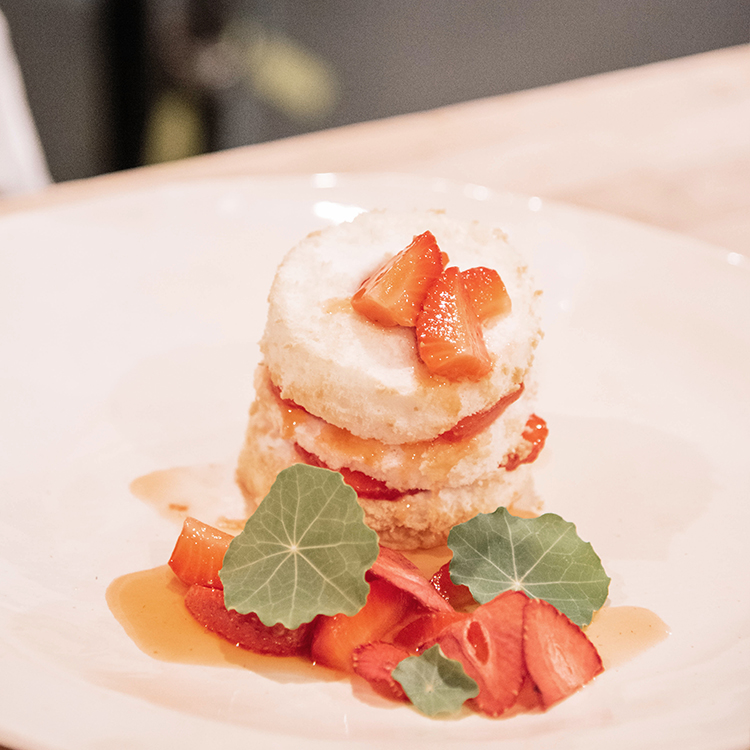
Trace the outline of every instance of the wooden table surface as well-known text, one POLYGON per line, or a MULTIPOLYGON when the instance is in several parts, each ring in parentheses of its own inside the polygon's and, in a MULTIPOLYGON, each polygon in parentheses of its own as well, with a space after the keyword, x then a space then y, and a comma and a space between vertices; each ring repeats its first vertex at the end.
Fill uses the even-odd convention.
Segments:
POLYGON ((51 186, 42 192, 0 201, 0 214, 42 207, 179 180, 242 175, 296 174, 316 172, 401 172, 442 177, 566 202, 632 218, 698 238, 744 254, 750 250, 750 44, 511 94, 245 147, 171 163, 51 186))

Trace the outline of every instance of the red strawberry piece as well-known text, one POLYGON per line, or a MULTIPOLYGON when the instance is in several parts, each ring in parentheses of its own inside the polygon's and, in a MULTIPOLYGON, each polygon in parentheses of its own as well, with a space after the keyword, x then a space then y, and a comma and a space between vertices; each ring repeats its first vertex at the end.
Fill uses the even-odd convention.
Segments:
POLYGON ((540 598, 529 601, 524 614, 524 630, 523 641, 525 661, 529 672, 541 695, 542 704, 546 708, 575 692, 603 671, 601 659, 595 647, 582 630, 552 605, 540 598))
POLYGON ((531 463, 536 460, 545 444, 549 431, 545 420, 533 413, 527 421, 522 436, 525 442, 525 449, 520 452, 515 452, 508 455, 501 466, 508 471, 512 471, 522 464, 531 463))
POLYGON ((320 616, 312 638, 311 653, 312 660, 325 666, 345 672, 352 671, 352 654, 358 646, 375 641, 385 640, 390 633, 395 630, 410 612, 413 604, 413 598, 400 589, 386 581, 377 579, 370 582, 370 591, 365 605, 360 611, 351 616, 340 614, 332 616, 320 616))
POLYGON ((411 654, 417 654, 424 650, 427 644, 432 645, 443 631, 449 626, 470 616, 467 612, 428 612, 421 615, 404 626, 396 635, 393 640, 394 644, 406 650, 411 654))
POLYGON ((539 710, 544 708, 541 701, 541 696, 531 676, 527 673, 518 695, 516 702, 513 708, 520 713, 525 712, 530 712, 539 710))
POLYGON ((486 321, 496 316, 508 314, 511 310, 511 301, 505 286, 496 270, 481 266, 468 269, 461 272, 461 277, 475 311, 481 322, 486 321))
POLYGON ((518 591, 506 591, 487 603, 482 605, 469 616, 449 626, 435 639, 446 656, 461 662, 467 675, 477 682, 480 694, 470 702, 476 710, 490 716, 499 716, 515 704, 523 683, 526 673, 523 655, 523 613, 528 601, 526 595, 518 591))
POLYGON ((504 396, 489 408, 463 418, 454 427, 439 435, 438 439, 453 443, 470 439, 487 428, 502 415, 505 410, 520 397, 524 389, 524 384, 504 396))
POLYGON ((403 701, 409 701, 402 687, 391 675, 394 668, 404 659, 410 656, 409 652, 390 643, 379 641, 358 646, 352 654, 352 661, 354 672, 366 680, 377 693, 387 698, 403 701))
MULTIPOLYGON (((416 489, 403 491, 390 487, 384 482, 359 471, 343 467, 336 470, 341 474, 344 482, 353 488, 359 497, 366 499, 394 501, 407 494, 413 494, 421 490, 416 489)), ((320 458, 307 451, 296 443, 294 448, 304 463, 313 466, 331 469, 320 458)))
POLYGON ((338 470, 342 475, 344 482, 353 488, 358 496, 365 499, 389 501, 394 501, 399 499, 406 494, 413 494, 419 490, 402 491, 389 486, 384 482, 368 475, 363 472, 345 467, 342 467, 338 470))
POLYGON ((450 562, 443 565, 430 579, 430 583, 440 595, 456 610, 461 610, 477 604, 469 588, 464 585, 458 585, 453 582, 450 576, 450 562))
POLYGON ((446 269, 429 289, 416 323, 416 334, 419 355, 430 373, 454 380, 465 379, 478 380, 488 374, 493 366, 484 341, 480 322, 473 308, 457 268, 452 267, 446 269))
POLYGON ((352 308, 373 322, 385 326, 414 326, 428 289, 444 269, 448 258, 440 250, 432 233, 426 232, 418 236, 403 250, 388 261, 362 283, 351 299, 352 308))
POLYGON ((280 623, 272 626, 265 626, 255 613, 243 614, 225 608, 222 590, 196 585, 192 585, 185 594, 185 605, 192 616, 204 627, 240 647, 257 653, 278 656, 300 656, 308 653, 315 621, 303 624, 297 629, 288 629, 280 623))
POLYGON ((233 537, 229 534, 189 517, 184 522, 168 564, 178 578, 187 585, 197 584, 220 589, 223 588, 219 575, 225 553, 233 537))
POLYGON ((387 581, 415 598, 420 604, 433 611, 452 612, 453 608, 436 590, 432 584, 424 577, 418 567, 398 551, 381 546, 378 557, 369 571, 373 576, 387 581))

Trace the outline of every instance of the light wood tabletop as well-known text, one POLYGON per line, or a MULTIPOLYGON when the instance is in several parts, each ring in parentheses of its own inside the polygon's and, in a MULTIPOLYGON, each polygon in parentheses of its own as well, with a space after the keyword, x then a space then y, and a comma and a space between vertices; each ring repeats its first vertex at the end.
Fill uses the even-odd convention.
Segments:
POLYGON ((434 176, 561 201, 624 216, 675 231, 743 253, 750 251, 750 44, 614 72, 530 90, 225 151, 161 165, 50 186, 41 192, 0 201, 0 215, 177 181, 213 177, 330 172, 397 172, 434 176))

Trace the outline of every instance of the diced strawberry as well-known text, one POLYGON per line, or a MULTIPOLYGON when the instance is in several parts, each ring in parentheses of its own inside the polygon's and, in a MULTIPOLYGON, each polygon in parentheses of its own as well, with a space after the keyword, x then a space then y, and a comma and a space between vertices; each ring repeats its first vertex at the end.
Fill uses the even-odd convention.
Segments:
POLYGON ((449 562, 443 565, 430 579, 431 584, 442 598, 449 602, 452 607, 457 610, 462 610, 466 608, 477 604, 468 587, 464 585, 457 585, 451 580, 449 568, 450 564, 449 562))
POLYGON ((540 598, 529 601, 524 614, 524 633, 523 640, 525 661, 529 672, 541 695, 545 709, 575 692, 603 671, 601 659, 595 647, 582 630, 552 605, 540 598))
POLYGON ((391 673, 399 663, 410 655, 407 651, 389 643, 378 641, 360 646, 355 649, 352 656, 353 669, 355 673, 367 680, 373 689, 384 697, 402 701, 409 701, 400 684, 392 677, 391 673))
POLYGON ((416 565, 409 560, 400 552, 381 546, 379 554, 369 572, 374 576, 387 581, 412 596, 421 604, 431 611, 450 612, 454 609, 435 589, 431 584, 422 574, 416 565))
MULTIPOLYGON (((353 488, 359 497, 366 499, 390 501, 399 500, 404 494, 414 494, 420 490, 409 490, 403 491, 390 487, 385 483, 362 472, 344 467, 336 470, 342 475, 344 482, 353 488)), ((330 468, 318 457, 295 444, 295 450, 305 464, 324 468, 330 468)))
POLYGON ((370 320, 384 326, 414 326, 428 289, 444 269, 448 258, 440 250, 432 233, 426 232, 415 237, 407 247, 388 261, 362 283, 351 299, 352 308, 370 320))
POLYGON ((448 626, 435 639, 447 657, 461 662, 467 675, 474 679, 479 687, 479 695, 471 701, 475 709, 490 716, 499 716, 516 702, 526 674, 523 653, 523 613, 528 601, 526 595, 519 591, 506 591, 487 603, 482 605, 466 618, 448 626))
POLYGON ((219 575, 225 553, 233 537, 229 534, 196 520, 189 516, 184 522, 182 530, 168 563, 175 574, 182 582, 188 585, 196 584, 218 588, 223 588, 219 575))
POLYGON ((452 443, 470 439, 487 428, 504 413, 504 411, 522 395, 524 388, 523 383, 515 389, 501 398, 491 407, 463 418, 454 427, 439 435, 437 439, 452 443))
POLYGON ((243 648, 257 653, 278 656, 295 656, 304 655, 309 652, 310 641, 316 620, 302 625, 297 629, 291 630, 280 624, 265 626, 254 613, 244 614, 225 608, 223 590, 192 584, 185 596, 185 605, 192 616, 203 626, 234 644, 243 648))
POLYGON ((394 644, 406 650, 411 654, 419 654, 427 644, 432 645, 443 631, 452 624, 469 617, 469 613, 452 611, 450 612, 428 612, 418 617, 407 624, 396 634, 393 640, 394 644))
POLYGON ((511 311, 511 301, 505 286, 496 270, 480 266, 467 269, 461 272, 461 277, 475 311, 480 321, 484 322, 494 317, 507 314, 511 311))
POLYGON ((352 671, 352 653, 358 646, 375 641, 384 640, 409 613, 413 604, 413 598, 400 589, 384 580, 376 579, 370 582, 370 591, 365 605, 360 611, 351 616, 340 614, 320 617, 312 639, 311 656, 314 662, 345 672, 352 671))
POLYGON ((480 322, 471 304, 457 268, 451 267, 445 270, 429 289, 416 323, 416 335, 419 355, 429 371, 433 374, 456 380, 464 378, 478 380, 490 372, 492 363, 484 341, 480 322))

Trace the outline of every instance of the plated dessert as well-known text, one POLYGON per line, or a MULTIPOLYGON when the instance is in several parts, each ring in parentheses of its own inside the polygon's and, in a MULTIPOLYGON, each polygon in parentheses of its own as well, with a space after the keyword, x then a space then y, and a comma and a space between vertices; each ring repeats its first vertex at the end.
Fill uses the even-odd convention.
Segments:
POLYGON ((535 412, 534 354, 541 338, 539 295, 522 254, 509 245, 503 233, 472 222, 456 222, 440 212, 372 213, 308 236, 284 257, 271 289, 252 406, 236 475, 247 502, 248 521, 236 537, 188 517, 168 563, 181 585, 187 612, 207 630, 242 649, 264 655, 294 657, 365 681, 387 699, 409 702, 427 716, 470 709, 490 717, 546 710, 587 684, 604 670, 600 654, 584 630, 607 599, 610 580, 592 546, 579 538, 574 526, 553 513, 538 514, 541 504, 532 485, 531 467, 545 444, 548 427, 535 412), (440 547, 440 567, 427 575, 407 555, 440 547))
POLYGON ((409 702, 428 715, 458 710, 465 704, 493 718, 514 710, 547 708, 580 688, 603 670, 600 655, 581 629, 606 598, 609 581, 595 552, 557 515, 521 520, 507 511, 534 515, 539 506, 528 470, 547 438, 546 423, 534 413, 533 354, 540 340, 539 296, 522 255, 510 246, 503 232, 451 220, 442 213, 374 213, 309 236, 285 256, 272 287, 253 404, 236 476, 248 500, 250 519, 236 539, 188 518, 169 564, 187 589, 184 602, 192 616, 206 628, 248 650, 281 656, 300 656, 343 673, 359 675, 384 697, 409 702), (447 541, 453 557, 429 579, 397 549, 430 549, 447 541))
POLYGON ((269 295, 268 319, 261 343, 263 359, 255 375, 256 396, 236 474, 251 511, 264 498, 280 470, 299 462, 338 470, 356 491, 367 522, 386 546, 403 549, 428 548, 444 543, 452 526, 503 505, 523 514, 538 512, 540 505, 531 480, 530 465, 545 443, 546 425, 535 413, 534 352, 542 337, 539 315, 540 296, 523 255, 509 244, 503 232, 474 223, 454 221, 441 212, 372 212, 340 225, 310 235, 288 253, 279 268, 269 295))

